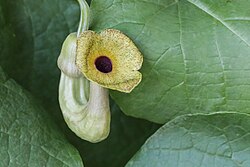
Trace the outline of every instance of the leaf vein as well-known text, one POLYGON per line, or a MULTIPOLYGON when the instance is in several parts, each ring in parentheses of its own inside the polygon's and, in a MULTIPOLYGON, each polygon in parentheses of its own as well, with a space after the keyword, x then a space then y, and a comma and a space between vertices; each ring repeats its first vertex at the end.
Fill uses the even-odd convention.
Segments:
POLYGON ((195 6, 199 9, 203 11, 212 17, 216 20, 220 22, 222 24, 235 35, 248 46, 250 47, 250 43, 248 43, 246 39, 245 39, 234 29, 227 23, 214 13, 213 12, 209 10, 210 9, 203 4, 201 2, 200 4, 196 4, 196 3, 189 0, 187 0, 187 1, 195 6))

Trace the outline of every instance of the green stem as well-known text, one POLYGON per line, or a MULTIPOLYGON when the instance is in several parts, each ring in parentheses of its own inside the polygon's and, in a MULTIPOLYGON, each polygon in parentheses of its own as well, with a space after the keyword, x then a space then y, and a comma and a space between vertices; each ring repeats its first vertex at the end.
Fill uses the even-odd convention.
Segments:
POLYGON ((85 31, 88 30, 89 26, 89 13, 90 9, 89 11, 89 6, 85 0, 78 0, 79 6, 80 4, 80 9, 81 13, 80 16, 80 20, 77 33, 77 37, 79 37, 80 34, 85 31))

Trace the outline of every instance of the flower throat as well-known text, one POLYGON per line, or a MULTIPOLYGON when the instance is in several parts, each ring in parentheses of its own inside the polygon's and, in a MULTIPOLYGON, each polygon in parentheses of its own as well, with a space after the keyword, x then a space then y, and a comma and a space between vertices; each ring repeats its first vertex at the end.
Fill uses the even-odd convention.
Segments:
POLYGON ((108 57, 104 56, 102 56, 98 57, 95 61, 95 65, 97 69, 98 70, 103 73, 108 73, 112 71, 112 63, 110 59, 108 57))

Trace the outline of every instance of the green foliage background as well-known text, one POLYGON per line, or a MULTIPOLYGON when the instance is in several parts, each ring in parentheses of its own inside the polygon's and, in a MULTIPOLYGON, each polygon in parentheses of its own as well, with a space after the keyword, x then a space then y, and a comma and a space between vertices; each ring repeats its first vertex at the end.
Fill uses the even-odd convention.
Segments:
POLYGON ((111 133, 107 140, 97 144, 91 144, 80 139, 71 132, 65 124, 58 104, 57 93, 60 73, 56 65, 56 61, 62 44, 66 36, 71 32, 76 31, 79 18, 79 9, 76 0, 36 0, 10 1, 0 0, 0 64, 1 68, 0 73, 0 166, 31 166, 38 161, 40 166, 82 166, 82 159, 85 166, 141 166, 181 166, 185 167, 206 166, 237 166, 250 167, 249 157, 250 153, 250 120, 249 116, 250 100, 250 28, 250 0, 219 0, 215 1, 209 0, 126 0, 92 0, 91 5, 91 30, 100 31, 107 28, 115 28, 120 30, 130 37, 136 44, 144 55, 144 62, 141 71, 143 75, 142 82, 131 94, 127 94, 111 91, 111 108, 112 112, 111 133), (123 114, 121 110, 126 114, 138 118, 133 118, 123 114), (158 123, 165 124, 162 128, 158 123), (141 120, 140 117, 150 121, 141 120), (9 79, 4 73, 13 79, 9 79))

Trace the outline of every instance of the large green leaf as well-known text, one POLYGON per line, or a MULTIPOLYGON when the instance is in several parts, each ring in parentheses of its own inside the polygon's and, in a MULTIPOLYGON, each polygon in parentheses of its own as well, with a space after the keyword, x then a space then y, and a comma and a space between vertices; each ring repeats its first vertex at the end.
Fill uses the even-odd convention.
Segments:
POLYGON ((50 166, 52 167, 59 166, 78 167, 83 166, 81 158, 77 150, 69 144, 65 138, 49 116, 32 98, 29 94, 25 91, 12 80, 5 77, 0 66, 0 141, 0 166, 20 167, 29 166, 50 166))
POLYGON ((93 19, 91 28, 98 31, 107 28, 116 28, 121 30, 133 39, 144 55, 144 61, 142 70, 143 78, 142 83, 130 94, 125 94, 116 92, 112 92, 112 97, 126 114, 133 116, 147 119, 159 123, 163 123, 179 115, 199 113, 210 113, 220 111, 234 111, 246 113, 250 113, 250 34, 250 0, 244 0, 237 1, 229 0, 162 0, 158 1, 152 0, 128 0, 124 1, 120 0, 93 0, 91 6, 93 19))
POLYGON ((131 159, 127 165, 127 167, 161 167, 166 166, 173 167, 177 166, 182 167, 249 167, 250 161, 249 157, 250 153, 250 117, 244 114, 226 113, 219 113, 221 114, 209 115, 201 115, 181 117, 166 124, 161 128, 151 137, 148 140, 135 156, 131 159))
POLYGON ((40 98, 45 106, 53 111, 58 108, 53 108, 57 102, 57 96, 59 73, 56 62, 63 42, 67 35, 71 32, 76 31, 79 18, 79 8, 76 0, 35 0, 12 1, 0 0, 0 24, 1 28, 0 35, 0 64, 9 76, 13 78, 27 89, 33 93, 36 97, 40 98))

